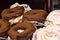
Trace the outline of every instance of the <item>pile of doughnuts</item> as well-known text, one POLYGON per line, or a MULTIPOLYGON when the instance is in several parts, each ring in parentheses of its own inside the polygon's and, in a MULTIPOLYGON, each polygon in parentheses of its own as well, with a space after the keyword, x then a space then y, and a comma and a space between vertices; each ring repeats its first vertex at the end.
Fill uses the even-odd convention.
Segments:
POLYGON ((1 33, 0 37, 8 36, 12 39, 10 40, 32 40, 32 36, 34 32, 35 32, 37 27, 32 24, 32 23, 26 21, 37 21, 43 23, 44 23, 45 19, 47 15, 47 12, 43 10, 34 10, 26 11, 28 12, 24 13, 24 7, 22 6, 17 6, 13 8, 8 8, 2 11, 1 16, 2 16, 2 20, 0 20, 0 28, 1 26, 0 31, 0 35, 1 33), (8 21, 11 19, 14 19, 20 16, 22 16, 23 14, 22 22, 20 22, 20 21, 11 25, 12 24, 8 21), (25 30, 21 32, 19 32, 17 31, 20 30, 25 30))

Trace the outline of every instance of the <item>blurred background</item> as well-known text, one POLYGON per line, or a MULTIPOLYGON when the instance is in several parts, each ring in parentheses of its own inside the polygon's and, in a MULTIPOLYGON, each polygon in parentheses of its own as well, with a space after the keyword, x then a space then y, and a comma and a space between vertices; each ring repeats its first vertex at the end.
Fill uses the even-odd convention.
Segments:
POLYGON ((53 5, 54 9, 55 10, 59 10, 60 8, 60 0, 54 0, 53 3, 54 7, 53 5))

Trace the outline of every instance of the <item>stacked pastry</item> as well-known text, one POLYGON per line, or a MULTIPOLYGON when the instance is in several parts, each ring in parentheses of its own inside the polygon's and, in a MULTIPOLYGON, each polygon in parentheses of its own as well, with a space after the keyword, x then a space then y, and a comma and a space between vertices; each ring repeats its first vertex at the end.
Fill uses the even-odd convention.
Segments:
MULTIPOLYGON (((21 6, 16 6, 15 8, 9 8, 2 11, 1 16, 2 16, 2 18, 4 20, 3 22, 5 23, 2 23, 3 26, 0 28, 0 33, 1 34, 0 37, 2 37, 3 38, 4 36, 7 36, 7 33, 9 37, 11 38, 12 40, 29 40, 29 39, 31 40, 32 39, 31 37, 32 37, 32 36, 35 30, 37 29, 31 23, 28 23, 28 22, 20 22, 21 20, 19 19, 18 22, 16 22, 13 19, 17 18, 18 17, 22 16, 23 13, 24 13, 24 7, 21 6), (18 30, 25 30, 23 32, 20 32, 18 30), (6 22, 4 22, 6 20, 7 22, 9 22, 9 26, 8 23, 6 24, 6 22), (13 20, 13 21, 10 21, 10 19, 13 20), (6 35, 5 32, 6 32, 6 35), (2 33, 4 33, 2 34, 2 33), (14 22, 13 21, 14 21, 14 22), (15 22, 15 23, 14 22, 15 22), (6 25, 6 26, 5 26, 6 25), (2 32, 3 31, 3 32, 2 32), (4 35, 3 35, 4 34, 4 35)), ((2 22, 1 20, 0 21, 2 22)))
POLYGON ((33 33, 35 32, 36 29, 36 26, 29 22, 29 21, 34 21, 35 22, 35 21, 40 23, 41 22, 41 23, 44 23, 45 19, 47 15, 47 12, 43 10, 31 10, 26 12, 26 13, 24 13, 24 7, 23 6, 17 6, 13 8, 8 8, 2 11, 1 16, 2 16, 2 18, 4 20, 3 22, 0 20, 2 24, 1 25, 3 26, 0 28, 0 34, 2 35, 0 37, 3 37, 3 36, 8 35, 11 38, 11 40, 31 40, 32 38, 33 33), (9 23, 6 24, 5 20, 9 23), (5 34, 5 32, 7 33, 5 34), (10 24, 8 25, 8 24, 10 24), (2 34, 2 33, 4 33, 2 34), (4 22, 4 23, 3 23, 4 22), (23 30, 23 31, 22 30, 23 30), (22 31, 22 32, 21 32, 22 31), (3 34, 4 34, 4 35, 3 34), (3 35, 3 36, 2 36, 3 35))

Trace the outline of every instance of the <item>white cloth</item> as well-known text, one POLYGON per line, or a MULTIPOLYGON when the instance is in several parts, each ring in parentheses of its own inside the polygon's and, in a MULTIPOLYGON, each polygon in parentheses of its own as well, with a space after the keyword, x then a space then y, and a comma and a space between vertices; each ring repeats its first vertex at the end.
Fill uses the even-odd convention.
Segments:
POLYGON ((28 4, 22 4, 16 3, 10 6, 12 7, 9 8, 13 8, 17 6, 23 6, 25 10, 24 13, 30 10, 32 10, 28 4))
MULTIPOLYGON (((16 3, 10 6, 12 7, 9 8, 13 8, 17 6, 23 6, 25 10, 24 13, 30 10, 32 10, 29 5, 25 4, 22 4, 16 3)), ((10 23, 13 24, 18 22, 22 22, 23 15, 20 16, 14 19, 9 20, 10 23)))
POLYGON ((32 40, 60 40, 60 10, 57 10, 53 11, 48 15, 46 19, 45 24, 46 27, 41 28, 37 30, 36 31, 33 35, 33 36, 32 40))

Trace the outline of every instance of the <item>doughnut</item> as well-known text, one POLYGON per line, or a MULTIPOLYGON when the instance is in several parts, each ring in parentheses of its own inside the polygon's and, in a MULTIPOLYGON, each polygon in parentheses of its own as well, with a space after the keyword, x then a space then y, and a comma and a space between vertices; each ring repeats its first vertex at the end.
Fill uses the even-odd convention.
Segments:
POLYGON ((10 27, 9 28, 10 24, 8 21, 7 21, 3 19, 0 19, 0 37, 6 38, 8 36, 7 33, 10 27))
POLYGON ((31 10, 23 14, 23 21, 38 21, 39 22, 44 23, 45 20, 48 14, 45 10, 41 10, 33 9, 35 10, 31 10))
POLYGON ((15 18, 22 15, 24 12, 24 7, 22 6, 17 6, 13 8, 8 8, 2 11, 1 15, 3 19, 9 20, 13 18, 15 18))
POLYGON ((45 10, 41 10, 35 9, 33 10, 31 10, 27 12, 24 14, 23 13, 23 17, 22 21, 24 22, 24 21, 32 23, 32 24, 38 28, 41 28, 45 26, 44 23, 46 18, 48 14, 45 10))
POLYGON ((36 29, 33 25, 33 24, 26 22, 20 22, 18 23, 11 28, 8 33, 10 38, 13 40, 28 40, 30 37, 30 40, 32 36, 36 29), (18 30, 25 30, 22 32, 18 32, 18 30))

